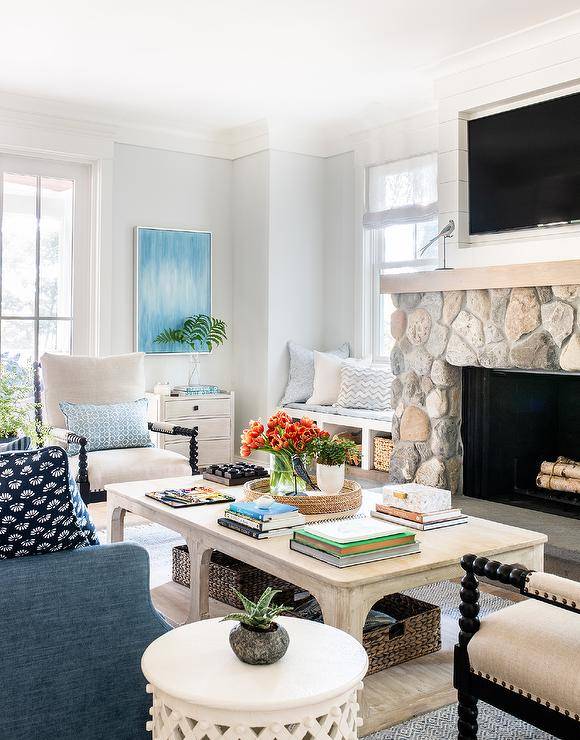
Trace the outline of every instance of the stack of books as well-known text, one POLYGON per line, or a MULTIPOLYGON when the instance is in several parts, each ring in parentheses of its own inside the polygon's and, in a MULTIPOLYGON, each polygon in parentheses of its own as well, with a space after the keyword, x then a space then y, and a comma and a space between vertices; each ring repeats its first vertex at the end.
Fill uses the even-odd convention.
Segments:
POLYGON ((312 524, 296 529, 290 542, 291 549, 340 568, 416 553, 420 551, 419 545, 415 540, 415 533, 405 528, 367 518, 345 518, 312 524))
POLYGON ((196 385, 194 386, 174 386, 173 392, 178 394, 180 396, 189 396, 212 395, 218 394, 220 391, 219 387, 214 385, 196 385))
POLYGON ((289 505, 274 503, 266 509, 259 507, 256 502, 233 502, 226 510, 223 517, 217 519, 220 525, 256 539, 265 539, 292 534, 294 527, 305 524, 305 517, 299 512, 297 507, 289 505))
POLYGON ((467 516, 463 514, 460 509, 452 507, 450 491, 417 484, 384 485, 383 494, 383 504, 376 504, 376 510, 371 512, 372 517, 417 530, 426 531, 467 523, 467 516))

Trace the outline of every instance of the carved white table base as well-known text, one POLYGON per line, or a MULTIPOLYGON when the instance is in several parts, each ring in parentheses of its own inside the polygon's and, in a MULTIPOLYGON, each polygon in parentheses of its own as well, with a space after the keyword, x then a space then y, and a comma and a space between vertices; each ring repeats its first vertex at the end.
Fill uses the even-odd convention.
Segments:
POLYGON ((213 619, 183 626, 155 640, 144 653, 141 666, 148 681, 147 691, 152 694, 151 720, 146 724, 154 740, 335 740, 355 740, 362 722, 357 694, 363 687, 362 680, 369 662, 361 644, 346 633, 328 626, 291 618, 280 618, 290 635, 288 652, 281 661, 271 666, 249 666, 238 660, 231 650, 228 637, 232 624, 213 619))
POLYGON ((147 729, 152 731, 153 740, 249 740, 302 740, 307 735, 318 740, 355 740, 358 736, 358 728, 362 723, 359 713, 360 706, 357 700, 357 689, 363 689, 360 682, 357 688, 327 701, 290 710, 281 710, 277 713, 253 712, 247 714, 219 709, 211 709, 181 701, 164 693, 149 684, 148 688, 153 694, 152 720, 147 723, 147 729))

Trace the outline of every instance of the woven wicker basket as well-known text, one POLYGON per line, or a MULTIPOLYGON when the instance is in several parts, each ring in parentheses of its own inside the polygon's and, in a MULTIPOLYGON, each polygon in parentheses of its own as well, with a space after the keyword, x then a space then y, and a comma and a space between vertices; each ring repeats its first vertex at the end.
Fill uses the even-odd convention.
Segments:
POLYGON ((400 593, 387 595, 373 606, 374 610, 383 611, 398 619, 395 624, 378 628, 363 634, 363 645, 367 652, 369 660, 369 675, 387 668, 439 650, 441 646, 441 621, 440 608, 400 593))
POLYGON ((391 438, 381 437, 374 437, 374 468, 381 471, 388 472, 390 471, 390 465, 392 453, 394 448, 394 444, 391 438))
MULTIPOLYGON (((395 618, 396 623, 363 631, 363 645, 368 654, 369 662, 368 674, 372 674, 387 668, 439 650, 441 646, 441 629, 440 608, 400 593, 394 593, 384 597, 373 606, 373 610, 383 612, 395 618)), ((309 598, 301 601, 295 608, 291 615, 322 622, 322 616, 319 606, 313 599, 309 598)))
MULTIPOLYGON (((342 491, 334 495, 327 495, 323 494, 295 496, 272 496, 277 502, 290 504, 297 507, 301 513, 306 515, 329 514, 359 509, 362 502, 362 493, 361 486, 354 481, 345 480, 342 491)), ((247 482, 244 487, 246 500, 252 501, 266 494, 270 494, 270 487, 269 478, 247 482)))
MULTIPOLYGON (((280 589, 283 593, 276 595, 277 603, 293 604, 295 594, 300 590, 291 584, 256 568, 235 559, 218 551, 213 551, 209 568, 209 597, 217 600, 239 609, 244 608, 233 589, 240 591, 248 598, 255 601, 259 598, 267 587, 280 589)), ((187 545, 180 545, 173 548, 172 555, 172 580, 186 587, 190 587, 190 560, 187 545)))

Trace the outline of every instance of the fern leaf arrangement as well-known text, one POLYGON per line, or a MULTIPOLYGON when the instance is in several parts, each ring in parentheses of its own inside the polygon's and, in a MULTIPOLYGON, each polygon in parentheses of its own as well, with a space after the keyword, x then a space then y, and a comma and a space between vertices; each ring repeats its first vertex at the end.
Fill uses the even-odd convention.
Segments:
POLYGON ((197 314, 186 319, 181 327, 165 329, 155 338, 154 342, 160 344, 178 343, 188 346, 192 352, 199 352, 206 348, 210 353, 214 346, 218 346, 224 343, 227 338, 227 326, 224 321, 205 314, 197 314))
POLYGON ((272 600, 281 591, 268 587, 263 593, 257 602, 253 602, 238 591, 234 589, 244 608, 243 612, 232 613, 224 617, 221 621, 237 621, 252 630, 261 631, 270 631, 275 625, 275 618, 285 612, 291 611, 292 607, 281 605, 277 606, 272 604, 272 600))
POLYGON ((358 445, 353 441, 337 435, 331 438, 324 438, 320 437, 314 440, 314 446, 317 463, 322 465, 335 466, 342 465, 347 462, 350 464, 357 464, 360 456, 358 445))

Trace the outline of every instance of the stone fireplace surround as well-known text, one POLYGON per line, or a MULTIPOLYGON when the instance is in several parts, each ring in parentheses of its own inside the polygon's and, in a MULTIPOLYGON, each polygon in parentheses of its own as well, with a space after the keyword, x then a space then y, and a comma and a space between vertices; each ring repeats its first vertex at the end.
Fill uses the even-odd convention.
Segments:
POLYGON ((392 435, 395 445, 391 463, 390 479, 394 482, 415 482, 440 487, 449 487, 454 493, 462 490, 462 443, 460 434, 462 395, 462 366, 477 366, 496 369, 532 370, 548 372, 580 372, 580 285, 556 285, 549 286, 397 293, 392 296, 396 309, 391 318, 391 333, 396 341, 391 355, 392 369, 395 376, 392 386, 392 406, 394 411, 392 435))

